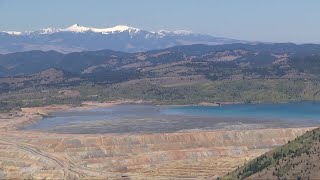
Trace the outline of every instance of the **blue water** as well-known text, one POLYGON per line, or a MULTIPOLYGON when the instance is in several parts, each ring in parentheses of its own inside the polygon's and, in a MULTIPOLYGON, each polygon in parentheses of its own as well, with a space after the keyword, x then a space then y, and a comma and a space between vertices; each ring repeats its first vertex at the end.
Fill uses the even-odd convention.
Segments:
POLYGON ((142 105, 120 105, 107 108, 99 108, 87 110, 64 112, 55 112, 50 114, 50 116, 43 119, 30 125, 25 126, 20 128, 27 130, 36 130, 52 132, 73 133, 134 133, 173 132, 186 130, 199 129, 207 130, 212 129, 241 128, 253 128, 272 127, 272 128, 283 127, 320 126, 320 103, 314 102, 301 102, 299 103, 275 104, 243 104, 225 105, 217 107, 209 106, 164 106, 142 105))
POLYGON ((234 117, 268 119, 291 120, 320 120, 320 102, 301 102, 299 103, 295 103, 273 104, 240 104, 226 105, 217 107, 203 106, 171 106, 173 107, 163 109, 162 112, 163 114, 172 115, 195 116, 218 117, 234 117))

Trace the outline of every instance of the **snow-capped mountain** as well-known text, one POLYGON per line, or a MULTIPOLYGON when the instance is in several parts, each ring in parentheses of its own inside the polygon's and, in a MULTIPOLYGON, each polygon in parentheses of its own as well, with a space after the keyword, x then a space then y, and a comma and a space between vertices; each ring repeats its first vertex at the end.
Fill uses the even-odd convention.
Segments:
POLYGON ((87 27, 81 26, 77 24, 75 24, 65 29, 61 29, 58 31, 73 32, 81 33, 88 32, 92 32, 106 34, 118 33, 122 32, 137 33, 141 30, 140 29, 127 26, 123 25, 118 25, 114 27, 110 28, 105 28, 101 29, 97 28, 87 27))
POLYGON ((36 31, 19 32, 15 31, 6 31, 0 32, 0 53, 4 54, 7 53, 34 50, 45 50, 43 51, 53 50, 64 53, 81 51, 94 50, 108 49, 127 52, 136 52, 170 47, 180 45, 203 44, 215 45, 219 44, 246 43, 242 41, 231 39, 214 37, 209 35, 193 33, 189 31, 183 30, 171 31, 161 30, 157 32, 148 31, 123 25, 120 25, 109 28, 98 28, 81 26, 77 24, 73 25, 63 29, 47 28, 36 31))

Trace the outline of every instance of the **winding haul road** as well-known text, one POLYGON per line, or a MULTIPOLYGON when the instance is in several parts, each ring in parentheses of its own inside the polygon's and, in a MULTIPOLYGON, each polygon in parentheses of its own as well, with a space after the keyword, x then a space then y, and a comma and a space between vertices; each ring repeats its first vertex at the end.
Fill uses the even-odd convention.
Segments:
POLYGON ((40 148, 30 144, 13 141, 0 137, 0 145, 5 146, 11 147, 19 151, 32 154, 34 156, 40 159, 44 159, 47 165, 51 166, 55 169, 64 171, 64 178, 68 178, 72 177, 77 178, 82 178, 86 179, 92 177, 102 177, 107 179, 111 178, 112 179, 116 178, 127 177, 127 175, 118 173, 101 171, 88 168, 79 166, 77 165, 66 157, 59 157, 40 148))

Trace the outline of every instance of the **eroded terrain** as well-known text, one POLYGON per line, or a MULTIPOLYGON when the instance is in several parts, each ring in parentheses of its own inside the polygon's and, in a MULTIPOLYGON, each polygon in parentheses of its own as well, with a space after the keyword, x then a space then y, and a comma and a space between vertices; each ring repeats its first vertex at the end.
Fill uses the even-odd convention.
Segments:
POLYGON ((45 177, 52 178, 92 178, 127 179, 125 178, 140 179, 197 178, 215 178, 223 175, 250 160, 275 147, 282 145, 309 130, 313 127, 297 128, 273 128, 242 130, 222 130, 164 133, 132 134, 63 134, 17 130, 15 126, 34 121, 41 118, 40 114, 56 108, 50 107, 3 114, 0 117, 0 174, 1 178, 41 178, 45 177))

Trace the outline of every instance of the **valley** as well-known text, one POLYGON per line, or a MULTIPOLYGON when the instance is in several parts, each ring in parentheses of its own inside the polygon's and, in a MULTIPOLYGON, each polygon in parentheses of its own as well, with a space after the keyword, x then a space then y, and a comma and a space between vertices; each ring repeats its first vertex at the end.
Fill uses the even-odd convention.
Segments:
POLYGON ((0 110, 1 116, 0 153, 0 177, 7 178, 46 178, 86 179, 90 178, 127 179, 213 179, 224 176, 263 154, 288 142, 318 126, 317 102, 320 98, 319 90, 320 86, 318 65, 320 45, 270 44, 230 44, 214 46, 200 45, 182 46, 136 53, 128 53, 109 50, 77 52, 67 54, 51 51, 31 51, 0 55, 0 110), (85 114, 91 109, 123 107, 124 103, 127 106, 141 107, 126 110, 134 113, 129 116, 119 116, 102 112, 103 116, 80 117, 74 114, 67 118, 53 116, 51 113, 61 110, 78 110, 85 114), (237 112, 236 117, 216 117, 216 111, 210 112, 207 118, 197 113, 196 108, 208 109, 213 108, 227 109, 230 107, 240 108, 240 111, 225 111, 227 115, 237 112), (251 118, 240 114, 251 108, 256 109, 282 109, 284 114, 273 113, 251 118), (162 107, 181 107, 183 114, 194 113, 195 116, 182 116, 170 110, 171 114, 163 114, 162 107), (295 103, 303 105, 293 109, 285 107, 295 103), (300 114, 299 110, 308 110, 300 114), (71 122, 58 124, 67 120, 71 122))
POLYGON ((178 1, 167 0, 155 1, 110 0, 106 1, 71 0, 38 1, 0 0, 0 179, 97 180, 290 180, 320 180, 320 26, 318 22, 320 1, 300 1, 296 0, 266 1, 262 0, 248 1, 217 0, 197 1, 192 0, 178 1))

